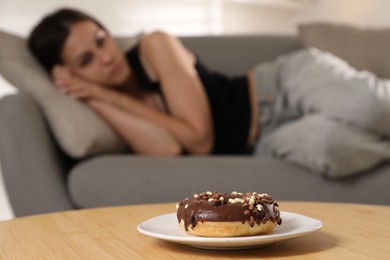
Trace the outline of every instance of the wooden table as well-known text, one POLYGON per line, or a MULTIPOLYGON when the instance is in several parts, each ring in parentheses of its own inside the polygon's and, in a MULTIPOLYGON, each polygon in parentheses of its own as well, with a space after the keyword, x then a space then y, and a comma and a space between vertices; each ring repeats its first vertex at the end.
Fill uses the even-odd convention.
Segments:
POLYGON ((175 259, 216 259, 229 258, 250 259, 263 257, 270 259, 290 258, 299 259, 390 259, 390 207, 354 204, 295 202, 279 202, 280 210, 294 212, 322 220, 325 225, 321 230, 308 235, 281 242, 269 247, 257 249, 233 251, 218 251, 194 248, 187 246, 157 239, 139 233, 136 229, 138 224, 148 219, 162 214, 174 212, 176 203, 126 206, 72 211, 26 217, 0 222, 0 259, 175 259))

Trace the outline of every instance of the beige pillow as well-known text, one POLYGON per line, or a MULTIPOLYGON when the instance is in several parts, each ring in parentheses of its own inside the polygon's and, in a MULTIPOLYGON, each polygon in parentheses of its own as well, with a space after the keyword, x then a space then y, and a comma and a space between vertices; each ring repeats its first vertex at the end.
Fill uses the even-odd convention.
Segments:
MULTIPOLYGON (((119 137, 95 112, 83 103, 72 99, 59 92, 52 84, 47 74, 31 55, 27 48, 26 40, 20 37, 4 32, 0 31, 0 74, 18 89, 28 93, 33 97, 40 106, 59 145, 68 155, 74 158, 81 158, 102 153, 123 152, 127 150, 124 142, 119 137)), ((120 44, 123 48, 127 48, 135 43, 136 38, 129 37, 121 39, 120 44)))
POLYGON ((361 28, 348 25, 339 25, 328 23, 309 23, 299 25, 299 35, 305 47, 315 47, 321 50, 332 53, 348 62, 352 66, 360 70, 366 70, 374 73, 379 77, 386 78, 390 78, 390 54, 389 50, 390 40, 390 28, 375 29, 371 28, 361 28))

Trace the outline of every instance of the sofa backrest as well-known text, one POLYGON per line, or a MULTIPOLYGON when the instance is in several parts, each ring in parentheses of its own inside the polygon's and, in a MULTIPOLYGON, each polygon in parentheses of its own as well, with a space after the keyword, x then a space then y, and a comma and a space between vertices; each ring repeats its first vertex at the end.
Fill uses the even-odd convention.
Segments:
POLYGON ((302 48, 302 44, 297 36, 279 35, 232 35, 228 36, 205 36, 181 37, 182 42, 190 49, 195 52, 206 65, 210 68, 231 75, 246 73, 258 63, 266 61, 270 61, 282 54, 286 54, 292 51, 302 48))

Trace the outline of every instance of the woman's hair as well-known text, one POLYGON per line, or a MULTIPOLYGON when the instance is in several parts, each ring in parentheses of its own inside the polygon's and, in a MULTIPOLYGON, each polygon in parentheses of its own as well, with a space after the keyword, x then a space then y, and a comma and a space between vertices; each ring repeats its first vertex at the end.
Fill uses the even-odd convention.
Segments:
POLYGON ((64 44, 70 32, 71 26, 78 22, 87 21, 94 21, 99 27, 104 28, 96 19, 82 12, 70 9, 61 9, 44 17, 32 31, 28 39, 28 47, 32 53, 47 71, 51 71, 56 64, 61 64, 61 52, 64 44))

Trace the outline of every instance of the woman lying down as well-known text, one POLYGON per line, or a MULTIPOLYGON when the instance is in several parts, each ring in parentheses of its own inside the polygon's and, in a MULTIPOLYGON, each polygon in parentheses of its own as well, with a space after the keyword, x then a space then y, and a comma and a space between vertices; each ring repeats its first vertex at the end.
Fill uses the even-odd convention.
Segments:
POLYGON ((373 74, 356 70, 337 57, 313 48, 303 49, 281 57, 272 62, 259 64, 246 74, 238 77, 230 77, 209 70, 195 54, 188 49, 174 36, 161 32, 153 32, 142 37, 135 46, 123 52, 105 27, 94 18, 75 10, 61 9, 45 17, 33 30, 29 38, 29 49, 50 74, 55 86, 70 97, 84 102, 104 119, 122 138, 134 153, 143 155, 174 156, 185 154, 201 155, 208 154, 247 154, 273 156, 302 166, 314 172, 331 177, 347 176, 370 168, 389 157, 389 143, 385 138, 390 132, 390 103, 388 97, 377 95, 390 84, 386 81, 377 79, 373 74))

